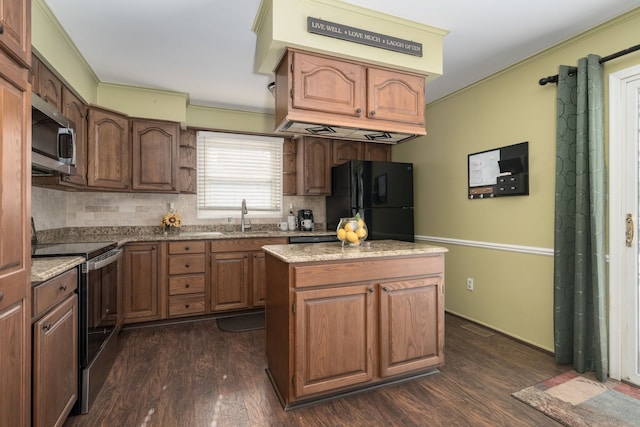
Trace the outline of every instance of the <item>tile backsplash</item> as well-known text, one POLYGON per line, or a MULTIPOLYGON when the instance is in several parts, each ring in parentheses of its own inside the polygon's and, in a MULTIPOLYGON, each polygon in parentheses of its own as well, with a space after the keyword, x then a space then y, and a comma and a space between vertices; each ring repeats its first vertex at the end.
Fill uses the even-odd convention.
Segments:
MULTIPOLYGON (((167 212, 169 203, 174 203, 174 207, 180 214, 184 225, 210 225, 226 223, 226 219, 204 220, 196 218, 196 195, 174 194, 126 193, 94 192, 68 192, 32 186, 32 214, 37 230, 47 230, 72 227, 121 226, 146 226, 159 225, 162 215, 167 212)), ((313 210, 315 222, 319 224, 325 224, 325 198, 321 196, 285 196, 283 202, 286 216, 291 203, 297 213, 298 209, 307 208, 313 210)), ((246 217, 256 224, 266 224, 279 222, 282 218, 264 219, 251 218, 250 214, 246 217)))

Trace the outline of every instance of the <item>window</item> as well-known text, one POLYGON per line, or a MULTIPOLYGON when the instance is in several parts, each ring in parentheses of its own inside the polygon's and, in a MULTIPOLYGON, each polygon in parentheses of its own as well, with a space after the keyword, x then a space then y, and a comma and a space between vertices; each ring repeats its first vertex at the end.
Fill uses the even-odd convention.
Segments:
POLYGON ((197 209, 199 218, 220 218, 239 215, 242 199, 246 200, 250 217, 282 217, 282 153, 283 139, 281 138, 199 131, 197 137, 197 209))

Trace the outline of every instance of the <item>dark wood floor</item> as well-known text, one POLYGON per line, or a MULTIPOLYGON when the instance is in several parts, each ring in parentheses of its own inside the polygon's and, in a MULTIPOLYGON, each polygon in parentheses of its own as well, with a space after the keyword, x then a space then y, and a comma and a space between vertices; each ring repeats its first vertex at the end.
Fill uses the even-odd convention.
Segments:
POLYGON ((220 331, 214 320, 126 330, 122 334, 123 346, 115 365, 89 414, 69 418, 64 426, 160 426, 219 427, 234 426, 560 426, 553 421, 510 396, 513 392, 570 369, 555 364, 552 356, 495 333, 487 337, 467 328, 470 322, 447 314, 446 321, 445 366, 436 374, 407 382, 287 412, 282 410, 265 372, 264 331, 233 333, 220 331))

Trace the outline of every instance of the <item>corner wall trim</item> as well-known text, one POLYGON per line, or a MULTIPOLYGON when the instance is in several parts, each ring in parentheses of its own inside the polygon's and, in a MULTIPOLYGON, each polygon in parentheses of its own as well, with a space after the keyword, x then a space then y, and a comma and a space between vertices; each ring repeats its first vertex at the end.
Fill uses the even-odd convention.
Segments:
POLYGON ((462 246, 474 247, 504 251, 529 254, 534 255, 550 256, 553 257, 554 253, 553 248, 546 248, 526 246, 506 244, 490 242, 486 242, 447 238, 431 236, 422 236, 416 235, 414 240, 419 241, 441 243, 462 246))

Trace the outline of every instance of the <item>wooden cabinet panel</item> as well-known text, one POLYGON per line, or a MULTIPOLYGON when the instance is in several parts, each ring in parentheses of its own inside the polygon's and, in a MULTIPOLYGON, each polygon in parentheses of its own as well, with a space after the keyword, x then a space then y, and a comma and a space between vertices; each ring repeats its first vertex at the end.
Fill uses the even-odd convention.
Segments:
POLYGON ((357 141, 350 141, 332 140, 331 143, 332 152, 331 161, 331 165, 334 166, 353 160, 363 160, 363 145, 367 144, 357 141))
POLYGON ((12 57, 20 62, 21 66, 30 67, 31 43, 31 1, 25 0, 5 0, 0 3, 0 24, 3 30, 0 34, 0 46, 8 52, 12 57))
POLYGON ((295 331, 295 393, 297 397, 334 390, 338 388, 371 381, 374 376, 373 344, 374 340, 374 290, 372 285, 362 284, 324 289, 296 292, 295 299, 296 308, 295 319, 296 324, 295 331))
POLYGON ((205 253, 205 241, 183 241, 181 242, 170 242, 168 245, 168 253, 171 255, 181 254, 200 253, 205 253))
POLYGON ((194 254, 192 255, 176 255, 169 257, 169 275, 198 273, 205 273, 205 258, 204 254, 194 254))
POLYGON ((361 65, 321 56, 310 55, 302 52, 293 52, 293 65, 292 84, 293 88, 292 103, 294 108, 347 115, 359 117, 363 112, 365 97, 364 93, 365 87, 364 82, 366 77, 365 68, 361 65))
POLYGON ((424 126, 425 92, 425 77, 419 75, 400 72, 396 70, 381 69, 370 66, 367 70, 367 115, 369 119, 403 122, 424 126))
POLYGON ((168 311, 170 317, 179 317, 193 315, 204 314, 206 310, 205 303, 205 298, 204 293, 200 295, 184 295, 172 297, 169 298, 168 311))
POLYGON ((136 119, 131 121, 132 133, 132 184, 134 190, 163 191, 177 191, 178 146, 179 132, 179 124, 175 123, 136 119))
POLYGON ((45 310, 63 300, 73 293, 77 287, 78 279, 77 269, 72 269, 36 286, 33 290, 33 316, 36 317, 42 314, 45 310))
POLYGON ((123 287, 124 313, 125 323, 129 323, 156 320, 160 318, 160 307, 158 287, 158 243, 146 243, 144 244, 131 244, 126 246, 124 250, 123 287))
POLYGON ((383 377, 400 374, 428 367, 441 365, 444 361, 442 336, 440 332, 442 325, 439 313, 445 309, 441 306, 443 299, 441 295, 441 276, 385 283, 379 285, 380 293, 380 376, 383 377))
POLYGON ((205 275, 193 274, 191 275, 186 275, 169 278, 169 295, 175 295, 199 293, 205 293, 205 275))
POLYGON ((180 146, 179 155, 180 159, 179 163, 178 182, 178 189, 180 193, 195 194, 197 190, 197 145, 197 135, 194 129, 180 130, 180 146))
POLYGON ((86 105, 65 86, 62 86, 62 113, 75 124, 76 138, 76 175, 70 176, 64 175, 61 179, 65 182, 83 187, 87 185, 87 119, 88 109, 86 105))
POLYGON ((326 139, 313 137, 305 137, 298 140, 297 153, 297 190, 299 195, 329 195, 331 192, 331 141, 326 139))
POLYGON ((0 301, 0 353, 0 383, 2 391, 2 397, 0 401, 0 426, 29 426, 29 416, 31 396, 30 389, 30 342, 30 311, 25 305, 25 300, 20 300, 12 305, 6 305, 4 299, 0 301))
POLYGON ((252 307, 264 306, 266 301, 266 291, 265 268, 265 254, 263 251, 253 252, 252 267, 252 281, 251 304, 252 307))
POLYGON ((33 427, 62 426, 77 399, 78 383, 78 300, 77 295, 73 294, 33 325, 33 338, 34 342, 33 353, 33 427))
POLYGON ((296 163, 296 140, 288 138, 284 140, 283 149, 283 195, 296 195, 296 176, 297 172, 296 163))
POLYGON ((392 149, 390 145, 377 143, 364 143, 364 160, 381 161, 391 161, 391 151, 392 149))
POLYGON ((234 252, 232 253, 219 253, 211 256, 211 311, 217 311, 246 308, 249 306, 249 253, 245 252, 234 252))
POLYGON ((47 67, 44 64, 40 63, 38 67, 38 73, 35 77, 34 83, 38 88, 37 94, 42 98, 57 109, 57 110, 62 111, 63 107, 62 92, 63 84, 61 80, 47 67))
POLYGON ((88 146, 87 151, 88 161, 88 186, 118 190, 127 190, 131 188, 130 163, 130 153, 129 122, 127 117, 115 112, 90 106, 88 114, 88 146))

